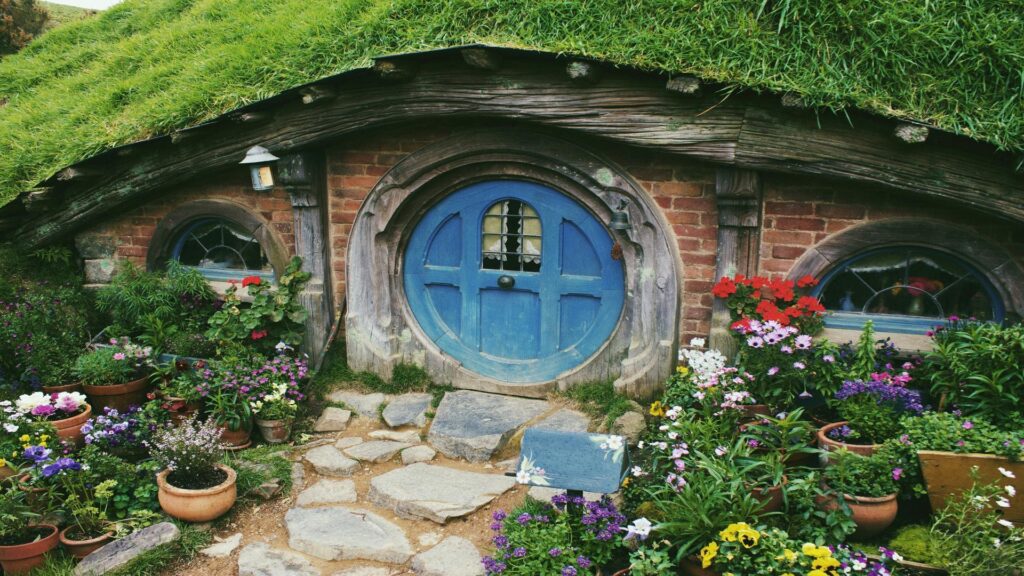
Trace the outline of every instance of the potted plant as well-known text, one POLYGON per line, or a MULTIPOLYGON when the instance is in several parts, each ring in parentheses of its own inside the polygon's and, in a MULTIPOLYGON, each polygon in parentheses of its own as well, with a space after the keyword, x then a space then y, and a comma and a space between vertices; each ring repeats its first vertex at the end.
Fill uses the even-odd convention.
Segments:
POLYGON ((826 450, 834 450, 840 447, 867 457, 880 448, 881 443, 888 439, 897 437, 901 430, 900 417, 904 415, 916 415, 922 413, 924 409, 919 392, 893 383, 874 380, 868 382, 858 381, 846 381, 834 396, 836 409, 843 420, 823 427, 817 433, 819 446, 826 450))
POLYGON ((767 513, 774 512, 782 508, 785 499, 784 490, 788 480, 785 474, 785 468, 780 454, 776 452, 770 452, 750 459, 741 458, 740 462, 746 464, 741 466, 746 486, 757 500, 763 504, 760 513, 767 513))
POLYGON ((297 404, 295 400, 288 397, 289 383, 285 382, 276 382, 271 384, 269 393, 261 393, 249 402, 256 419, 256 423, 265 441, 271 444, 278 444, 287 440, 290 435, 292 422, 297 411, 297 404))
MULTIPOLYGON (((900 437, 899 446, 916 453, 932 510, 944 509, 948 497, 961 493, 972 484, 971 470, 976 468, 979 482, 986 484, 1010 485, 1014 478, 1024 478, 1024 463, 1020 460, 1024 452, 1024 429, 1013 432, 1003 431, 982 417, 966 417, 950 413, 938 413, 928 412, 919 417, 904 420, 905 435, 900 437)), ((1004 514, 1009 521, 1024 522, 1024 505, 1007 509, 1004 514)))
POLYGON ((779 454, 783 463, 789 466, 802 466, 812 464, 819 452, 811 445, 814 439, 813 425, 803 419, 803 410, 798 407, 786 413, 780 413, 773 417, 765 417, 755 421, 741 425, 742 436, 749 443, 753 443, 756 452, 774 452, 779 454))
POLYGON ((621 571, 617 572, 612 576, 661 576, 672 573, 675 567, 666 548, 672 544, 667 541, 648 543, 641 544, 629 554, 629 567, 621 571))
POLYGON ((81 429, 92 414, 92 410, 84 395, 78 392, 63 392, 52 394, 48 394, 41 392, 21 395, 15 402, 16 409, 26 416, 50 423, 56 430, 59 437, 73 443, 80 444, 83 436, 81 429))
POLYGON ((105 408, 103 414, 90 419, 82 428, 85 444, 96 447, 130 462, 138 462, 149 455, 144 442, 152 435, 151 425, 144 416, 141 408, 133 406, 123 413, 110 408, 105 408))
POLYGON ((75 366, 75 371, 83 384, 83 389, 97 411, 108 407, 122 412, 126 411, 132 406, 140 406, 145 403, 149 385, 147 374, 150 367, 149 359, 152 349, 133 344, 126 338, 110 339, 110 345, 97 348, 79 357, 75 366))
POLYGON ((157 386, 162 400, 161 407, 171 415, 172 420, 178 423, 188 419, 200 410, 202 403, 202 396, 199 391, 200 377, 198 373, 208 369, 206 360, 187 361, 180 358, 166 364, 163 369, 159 369, 152 375, 157 386))
POLYGON ((32 510, 26 499, 26 494, 19 490, 2 490, 0 494, 0 562, 5 574, 25 574, 44 563, 46 553, 58 545, 58 527, 48 524, 36 524, 35 520, 40 516, 32 510))
POLYGON ((822 502, 823 506, 827 508, 839 506, 839 494, 845 506, 850 509, 851 517, 858 527, 853 537, 862 538, 869 538, 884 531, 895 519, 898 509, 897 495, 899 491, 897 483, 898 475, 889 459, 880 454, 865 456, 841 449, 829 456, 830 464, 823 472, 823 480, 829 488, 835 491, 837 495, 822 502))
POLYGON ((231 468, 219 463, 222 456, 221 439, 221 430, 210 420, 200 423, 193 418, 179 426, 159 429, 150 443, 153 458, 165 468, 157 475, 158 495, 161 508, 172 517, 191 522, 206 522, 219 517, 228 511, 237 499, 236 472, 231 468))
POLYGON ((908 525, 899 529, 893 537, 889 540, 887 548, 895 554, 895 562, 919 574, 939 576, 947 575, 948 571, 942 567, 945 563, 945 553, 939 546, 939 539, 932 532, 929 526, 917 525, 908 525))
POLYGON ((59 540, 69 551, 73 557, 80 559, 102 546, 113 538, 114 532, 106 514, 106 509, 113 496, 113 489, 117 484, 116 480, 108 479, 95 484, 88 474, 87 468, 71 457, 58 457, 54 459, 36 461, 35 466, 40 476, 48 480, 51 485, 55 486, 62 499, 61 507, 66 513, 68 525, 59 535, 59 540))

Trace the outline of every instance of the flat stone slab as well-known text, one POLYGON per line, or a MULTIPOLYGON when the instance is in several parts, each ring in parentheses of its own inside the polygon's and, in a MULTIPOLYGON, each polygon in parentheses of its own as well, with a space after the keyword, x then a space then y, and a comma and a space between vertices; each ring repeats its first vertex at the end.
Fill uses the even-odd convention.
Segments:
POLYGON ((590 425, 590 418, 585 414, 581 412, 567 408, 563 408, 530 427, 541 428, 560 431, 571 432, 587 432, 590 425))
POLYGON ((356 460, 375 463, 389 460, 401 451, 412 446, 408 443, 397 442, 382 440, 374 440, 359 444, 345 450, 345 454, 356 460))
POLYGON ((314 432, 336 432, 345 430, 351 418, 352 414, 350 410, 343 409, 336 407, 326 407, 323 411, 314 426, 314 432))
POLYGON ((321 572, 317 569, 305 558, 291 551, 270 548, 266 543, 260 542, 246 546, 240 553, 238 561, 239 576, 320 576, 321 572))
POLYGON ((100 576, 123 566, 142 554, 156 547, 173 541, 179 537, 180 531, 175 525, 169 522, 160 522, 104 546, 91 553, 76 566, 74 572, 75 576, 100 576))
POLYGON ((395 573, 391 569, 382 567, 357 567, 340 571, 333 574, 332 576, 391 576, 395 573))
POLYGON ((436 455, 436 451, 432 448, 424 445, 414 446, 402 451, 401 456, 402 462, 406 465, 423 462, 428 462, 434 459, 436 455))
POLYGON ((327 399, 331 401, 342 403, 362 416, 376 419, 379 415, 380 406, 385 402, 386 398, 383 393, 378 393, 364 394, 347 390, 338 390, 328 394, 327 399))
POLYGON ((418 444, 421 440, 420 433, 416 430, 403 431, 385 430, 374 430, 367 435, 372 439, 381 440, 389 440, 397 442, 404 442, 412 444, 418 444))
POLYGON ((350 476, 359 469, 360 465, 357 461, 347 457, 339 450, 332 445, 326 445, 309 450, 305 455, 305 459, 312 464, 317 472, 324 475, 344 477, 350 476))
POLYGON ((391 400, 382 412, 382 417, 388 426, 394 428, 410 425, 422 428, 426 423, 426 413, 433 398, 431 394, 423 393, 409 393, 398 396, 391 400))
POLYGON ((289 546, 293 549, 326 560, 354 560, 359 559, 398 564, 406 563, 413 553, 412 547, 401 529, 378 515, 363 510, 352 510, 336 508, 293 508, 284 515, 289 536, 289 546))
POLYGON ((411 567, 418 576, 484 576, 484 571, 479 552, 470 541, 456 536, 450 536, 429 551, 417 555, 412 559, 411 567))
POLYGON ((454 458, 463 458, 472 462, 487 461, 504 446, 519 427, 550 409, 546 401, 525 399, 471 391, 461 390, 447 393, 438 408, 428 436, 428 441, 444 455, 454 458))
POLYGON ((397 515, 404 518, 425 518, 441 524, 452 518, 468 515, 515 486, 515 479, 499 474, 482 474, 422 463, 418 463, 397 469, 372 479, 368 497, 370 501, 383 507, 395 510, 397 515))
POLYGON ((230 555, 240 544, 242 537, 242 533, 237 533, 225 538, 213 537, 216 543, 200 551, 200 553, 208 557, 215 558, 222 558, 230 555))
POLYGON ((297 506, 313 506, 325 504, 348 503, 357 501, 356 487, 352 480, 337 480, 324 478, 301 493, 296 500, 297 506))

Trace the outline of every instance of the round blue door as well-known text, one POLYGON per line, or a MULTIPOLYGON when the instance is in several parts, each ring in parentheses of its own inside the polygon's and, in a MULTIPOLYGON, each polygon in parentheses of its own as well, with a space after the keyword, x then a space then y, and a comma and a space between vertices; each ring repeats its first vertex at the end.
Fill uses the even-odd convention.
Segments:
POLYGON ((535 382, 548 380, 580 364, 597 351, 610 336, 619 319, 624 300, 624 282, 621 261, 612 258, 613 242, 608 232, 592 214, 571 198, 546 186, 530 182, 503 180, 473 184, 444 198, 421 218, 409 239, 404 259, 404 289, 411 309, 421 328, 440 348, 474 372, 507 382, 535 382))

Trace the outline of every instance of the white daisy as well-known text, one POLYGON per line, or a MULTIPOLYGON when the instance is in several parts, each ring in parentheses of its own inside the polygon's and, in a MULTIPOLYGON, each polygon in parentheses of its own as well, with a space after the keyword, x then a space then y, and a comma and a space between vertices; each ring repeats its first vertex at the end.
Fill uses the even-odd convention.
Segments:
POLYGON ((997 468, 1001 474, 1005 477, 1013 479, 1013 478, 1017 478, 1013 472, 1002 467, 997 468))

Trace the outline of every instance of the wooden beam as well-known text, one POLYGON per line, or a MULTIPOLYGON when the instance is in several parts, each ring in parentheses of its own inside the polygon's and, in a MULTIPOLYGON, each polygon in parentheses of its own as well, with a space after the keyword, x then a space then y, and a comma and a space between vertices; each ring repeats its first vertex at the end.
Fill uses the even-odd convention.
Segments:
POLYGON ((467 48, 460 51, 462 58, 467 65, 473 68, 486 71, 497 71, 501 66, 501 59, 500 54, 496 51, 483 48, 467 48))
POLYGON ((54 188, 38 188, 27 192, 21 199, 23 205, 26 212, 32 214, 45 212, 52 209, 57 205, 58 193, 54 188))
POLYGON ((686 95, 696 95, 700 93, 701 89, 701 82, 697 77, 685 76, 672 76, 667 82, 665 88, 670 91, 686 95))
POLYGON ((785 108, 806 109, 809 107, 804 98, 800 94, 789 92, 781 94, 780 101, 781 105, 785 108))
POLYGON ((95 177, 99 174, 95 170, 87 169, 79 165, 75 165, 63 169, 56 174, 56 180, 60 182, 80 182, 95 177))
POLYGON ((401 61, 392 59, 381 59, 374 62, 373 69, 377 76, 384 80, 395 81, 404 81, 409 80, 416 75, 416 67, 414 63, 406 60, 401 61))
POLYGON ((923 125, 910 123, 899 123, 893 130, 894 136, 901 141, 908 144, 920 144, 927 140, 929 133, 929 128, 923 125))
POLYGON ((600 79, 602 75, 602 71, 600 66, 594 62, 582 61, 572 61, 566 67, 566 73, 571 80, 576 83, 586 85, 596 84, 600 79))
POLYGON ((333 90, 324 86, 316 85, 313 85, 302 88, 300 91, 302 104, 308 105, 325 102, 333 99, 336 95, 333 90))
POLYGON ((234 116, 235 121, 245 124, 254 124, 267 122, 274 116, 268 112, 244 112, 234 116))

